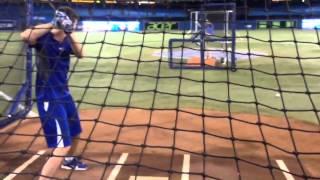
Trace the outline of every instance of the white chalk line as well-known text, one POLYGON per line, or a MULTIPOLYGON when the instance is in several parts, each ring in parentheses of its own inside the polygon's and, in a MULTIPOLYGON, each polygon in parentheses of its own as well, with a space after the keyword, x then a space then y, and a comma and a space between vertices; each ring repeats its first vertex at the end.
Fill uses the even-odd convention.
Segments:
POLYGON ((125 163, 127 159, 129 154, 127 153, 122 153, 122 154, 117 162, 117 164, 113 169, 111 173, 108 178, 108 180, 116 180, 117 177, 121 169, 123 164, 125 163))
POLYGON ((4 180, 11 180, 15 177, 26 168, 36 160, 47 151, 45 150, 41 150, 36 153, 38 154, 33 155, 30 159, 25 162, 13 171, 13 172, 3 179, 4 180))
POLYGON ((184 154, 183 162, 182 173, 183 173, 181 179, 182 180, 189 180, 190 164, 190 158, 191 160, 190 154, 184 154))
POLYGON ((286 179, 287 180, 295 180, 295 179, 292 175, 292 174, 287 173, 290 172, 283 160, 276 160, 276 162, 284 175, 286 179))

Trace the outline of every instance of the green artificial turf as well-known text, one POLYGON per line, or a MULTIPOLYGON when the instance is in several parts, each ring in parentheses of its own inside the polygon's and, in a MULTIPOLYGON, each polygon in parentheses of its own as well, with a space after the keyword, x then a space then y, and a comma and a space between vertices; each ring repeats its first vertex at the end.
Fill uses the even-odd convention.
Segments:
MULTIPOLYGON (((319 63, 320 51, 316 32, 311 30, 275 29, 277 30, 263 30, 237 31, 236 46, 236 52, 251 54, 263 54, 263 56, 252 56, 246 60, 237 61, 237 71, 233 72, 225 70, 207 70, 169 69, 168 58, 155 56, 154 52, 168 51, 168 41, 173 38, 190 38, 190 35, 179 32, 142 33, 122 32, 77 32, 78 40, 84 44, 85 57, 81 59, 73 58, 70 70, 70 79, 69 84, 75 100, 80 103, 80 108, 125 107, 134 107, 151 109, 156 108, 174 109, 183 108, 191 108, 228 111, 257 114, 258 110, 260 114, 298 119, 314 123, 319 123, 315 111, 320 108, 319 91, 320 93, 319 72, 320 62, 319 63), (281 96, 276 96, 281 88, 281 96)), ((1 77, 7 72, 8 68, 0 69, 1 77)), ((3 58, 0 63, 4 67, 3 58)), ((1 47, 5 46, 2 40, 1 47)), ((8 40, 13 39, 6 36, 8 40)))

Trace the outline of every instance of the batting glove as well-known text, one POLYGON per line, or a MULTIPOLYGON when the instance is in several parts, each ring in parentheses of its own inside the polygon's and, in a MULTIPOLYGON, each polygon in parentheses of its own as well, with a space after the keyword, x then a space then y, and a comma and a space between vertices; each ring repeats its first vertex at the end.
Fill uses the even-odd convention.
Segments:
POLYGON ((73 23, 71 19, 63 12, 59 11, 56 11, 55 14, 55 16, 52 22, 53 25, 58 28, 63 30, 67 33, 71 33, 73 29, 73 23))

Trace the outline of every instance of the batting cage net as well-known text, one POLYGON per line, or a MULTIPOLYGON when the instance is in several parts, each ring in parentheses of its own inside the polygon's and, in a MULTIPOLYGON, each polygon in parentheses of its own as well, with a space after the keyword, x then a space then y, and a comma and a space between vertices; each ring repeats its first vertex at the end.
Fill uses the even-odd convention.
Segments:
POLYGON ((190 28, 191 38, 176 39, 174 38, 170 39, 169 44, 169 63, 171 68, 207 69, 230 68, 235 71, 236 61, 235 53, 236 41, 236 34, 235 30, 236 26, 236 7, 234 3, 207 3, 195 9, 190 9, 190 28))
POLYGON ((20 117, 25 115, 27 111, 26 104, 26 89, 29 88, 30 90, 30 86, 27 87, 27 76, 25 56, 26 56, 26 47, 20 38, 17 32, 18 27, 20 28, 24 25, 12 19, 13 16, 18 19, 21 18, 26 17, 26 11, 24 7, 22 7, 14 14, 10 14, 10 8, 19 4, 12 3, 5 6, 1 7, 1 11, 0 15, 2 20, 1 19, 0 26, 1 31, 0 38, 1 38, 0 43, 0 58, 2 59, 0 67, 1 82, 0 87, 0 100, 1 104, 0 109, 1 116, 0 117, 0 126, 4 126, 8 124, 12 120, 8 120, 8 116, 10 117, 14 114, 18 116, 20 113, 20 117))
MULTIPOLYGON (((320 97, 320 65, 319 12, 320 4, 316 1, 275 1, 270 0, 254 1, 249 0, 235 1, 220 0, 204 1, 136 1, 70 0, 66 1, 28 0, 1 0, 0 6, 0 179, 36 179, 40 178, 61 179, 128 179, 132 180, 197 179, 320 179, 320 121, 319 117, 320 97), (54 23, 53 19, 65 16, 56 10, 63 6, 71 7, 79 16, 78 23, 71 35, 74 39, 73 43, 81 46, 82 58, 73 46, 70 65, 63 54, 67 49, 61 46, 66 42, 54 35, 50 42, 25 38, 21 33, 27 28, 35 32, 40 25, 54 23), (39 88, 37 76, 42 73, 49 74, 60 73, 66 70, 68 87, 50 88, 47 93, 58 93, 60 88, 68 90, 73 100, 52 96, 41 105, 43 97, 36 94, 35 89, 39 88), (54 157, 66 157, 76 157, 89 167, 79 171, 73 166, 44 174, 43 167, 54 157), (66 124, 60 127, 56 112, 44 114, 53 104, 59 107, 64 106, 63 113, 74 115, 61 121, 66 124), (59 63, 62 67, 45 69, 38 65, 40 54, 43 59, 51 59, 51 63, 59 63), (66 145, 64 139, 71 139, 72 152, 60 156, 52 147, 59 149, 66 145), (82 131, 80 136, 69 135, 76 129, 73 122, 78 112, 82 131), (55 50, 39 51, 39 44, 55 50), (53 51, 61 51, 57 58, 52 56, 53 51), (56 138, 56 144, 47 141, 56 138)), ((53 35, 56 29, 48 29, 46 34, 53 35)))

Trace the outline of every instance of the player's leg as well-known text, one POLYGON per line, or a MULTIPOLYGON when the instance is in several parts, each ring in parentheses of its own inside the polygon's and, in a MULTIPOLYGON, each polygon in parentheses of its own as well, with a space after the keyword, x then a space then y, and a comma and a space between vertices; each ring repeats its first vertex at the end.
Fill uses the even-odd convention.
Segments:
POLYGON ((80 144, 80 135, 73 137, 72 144, 72 145, 69 152, 68 151, 68 156, 73 157, 74 157, 78 156, 80 149, 79 150, 80 144))
POLYGON ((73 140, 72 146, 70 152, 69 150, 69 154, 72 156, 76 156, 77 155, 76 152, 78 150, 80 139, 80 134, 82 131, 80 120, 77 108, 75 103, 71 95, 70 95, 66 97, 65 98, 65 109, 67 114, 70 130, 70 134, 73 140))
POLYGON ((49 179, 49 177, 53 177, 57 169, 70 149, 72 139, 70 135, 68 122, 67 121, 67 115, 60 102, 56 101, 46 101, 38 98, 37 104, 40 117, 47 144, 49 148, 53 148, 54 150, 52 155, 47 161, 43 167, 41 173, 40 179, 49 179))
POLYGON ((61 163, 62 163, 64 156, 66 156, 69 150, 70 150, 70 146, 68 147, 60 148, 56 148, 53 152, 53 156, 49 158, 43 167, 41 171, 41 175, 39 179, 40 180, 47 180, 52 179, 49 177, 53 177, 55 172, 56 172, 61 163))
POLYGON ((78 152, 81 151, 80 144, 80 134, 82 130, 79 115, 75 104, 71 95, 64 98, 64 104, 68 119, 70 130, 70 134, 72 138, 72 145, 70 150, 68 153, 68 157, 66 157, 61 167, 61 168, 66 169, 83 170, 87 170, 88 166, 78 158, 80 156, 76 153, 80 153, 78 152))

